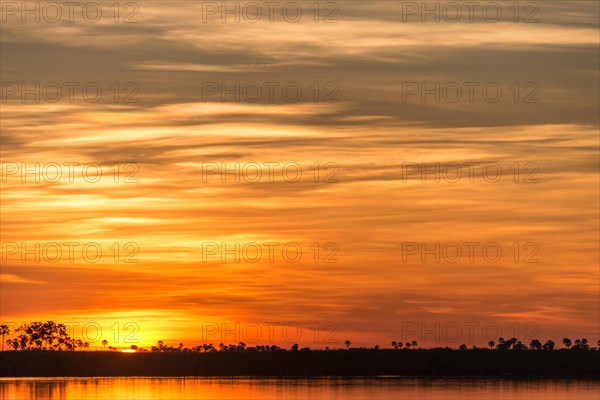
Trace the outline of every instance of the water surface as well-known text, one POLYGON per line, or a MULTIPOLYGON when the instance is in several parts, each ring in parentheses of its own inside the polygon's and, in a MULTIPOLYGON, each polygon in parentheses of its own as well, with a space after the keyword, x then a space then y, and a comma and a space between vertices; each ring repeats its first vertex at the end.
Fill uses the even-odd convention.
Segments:
POLYGON ((600 383, 592 381, 547 380, 478 379, 469 378, 457 379, 435 379, 396 377, 384 378, 313 378, 291 379, 224 378, 151 378, 143 377, 103 378, 0 378, 0 399, 163 399, 226 400, 249 399, 258 400, 281 399, 324 400, 333 399, 346 400, 363 399, 374 400, 401 399, 432 400, 473 399, 540 400, 589 399, 598 400, 600 393, 600 383))

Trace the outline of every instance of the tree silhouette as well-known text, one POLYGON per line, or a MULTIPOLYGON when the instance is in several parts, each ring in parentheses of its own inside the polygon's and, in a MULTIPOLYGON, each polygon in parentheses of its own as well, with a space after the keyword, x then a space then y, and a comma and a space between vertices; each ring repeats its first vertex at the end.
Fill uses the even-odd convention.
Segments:
MULTIPOLYGON (((5 341, 5 336, 11 334, 11 329, 6 325, 0 325, 0 334, 2 338, 2 352, 6 343, 15 350, 68 350, 72 351, 89 348, 89 343, 69 337, 64 324, 58 324, 52 321, 26 323, 12 331, 16 336, 5 341)), ((298 344, 294 343, 289 350, 283 349, 275 345, 259 345, 248 347, 243 341, 237 344, 229 344, 219 343, 217 350, 213 344, 202 344, 188 348, 182 343, 175 347, 167 345, 160 339, 155 346, 150 347, 153 352, 225 352, 282 352, 291 351, 296 352, 315 351, 308 348, 300 349, 298 344)), ((491 340, 487 343, 490 349, 521 351, 529 350, 536 351, 542 350, 547 351, 554 351, 557 343, 550 339, 543 343, 537 339, 532 339, 528 345, 523 343, 514 337, 508 340, 501 337, 496 341, 491 340)), ((600 340, 597 347, 590 348, 587 338, 575 339, 573 346, 569 338, 562 338, 565 348, 580 351, 597 351, 600 347, 600 340)), ((390 342, 393 349, 418 349, 418 344, 416 340, 405 343, 395 340, 390 342)), ((379 344, 371 348, 357 347, 352 349, 358 351, 379 350, 379 344)), ((147 352, 147 350, 134 345, 131 349, 141 352, 147 352)), ((347 339, 344 343, 346 349, 350 350, 352 342, 347 339)), ((469 350, 466 344, 461 344, 458 349, 464 351, 469 350)), ((108 344, 108 340, 102 340, 101 344, 105 350, 108 344)), ((108 346, 108 351, 116 351, 116 347, 108 346)), ((475 345, 472 350, 480 350, 475 345)))
POLYGON ((521 341, 517 341, 513 346, 513 349, 518 350, 527 350, 527 346, 522 343, 521 341))
POLYGON ((579 339, 575 340, 575 346, 573 346, 573 349, 576 350, 589 350, 589 346, 588 341, 586 338, 584 338, 580 340, 579 339))
POLYGON ((510 349, 511 345, 511 341, 507 341, 503 338, 501 337, 499 338, 498 339, 498 343, 496 347, 499 350, 506 350, 510 349))
POLYGON ((6 325, 0 325, 0 334, 2 338, 2 339, 1 351, 4 351, 5 336, 10 334, 10 328, 6 325))
POLYGON ((78 348, 87 348, 89 347, 89 343, 83 341, 78 339, 73 339, 70 343, 70 350, 74 351, 78 348))
POLYGON ((554 350, 555 346, 555 342, 551 340, 549 340, 545 342, 543 346, 543 350, 550 351, 554 350))
POLYGON ((33 322, 29 324, 22 324, 15 332, 20 334, 9 342, 12 347, 16 350, 73 350, 77 347, 85 347, 85 343, 80 340, 76 341, 68 336, 65 324, 58 324, 52 321, 45 322, 33 322))
POLYGON ((542 348, 542 345, 540 341, 536 339, 533 339, 530 343, 530 349, 539 350, 543 349, 542 348))

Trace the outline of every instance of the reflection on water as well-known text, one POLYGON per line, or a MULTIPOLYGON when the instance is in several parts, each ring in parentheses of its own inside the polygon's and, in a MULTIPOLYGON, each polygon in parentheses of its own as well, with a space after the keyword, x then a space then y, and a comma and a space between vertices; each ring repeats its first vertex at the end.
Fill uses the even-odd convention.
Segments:
POLYGON ((0 399, 187 399, 261 399, 338 399, 342 400, 363 399, 377 400, 392 399, 413 399, 417 400, 438 399, 448 400, 453 399, 498 399, 511 400, 515 399, 540 400, 589 399, 598 400, 600 393, 600 383, 591 381, 543 380, 476 379, 434 379, 398 377, 390 378, 313 378, 291 379, 221 378, 138 378, 0 378, 0 399))

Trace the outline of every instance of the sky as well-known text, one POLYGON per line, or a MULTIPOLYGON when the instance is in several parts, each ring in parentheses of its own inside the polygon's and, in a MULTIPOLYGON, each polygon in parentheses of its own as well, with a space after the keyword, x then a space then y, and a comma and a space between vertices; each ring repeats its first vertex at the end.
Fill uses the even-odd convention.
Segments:
POLYGON ((422 347, 483 345, 502 336, 541 340, 586 337, 594 344, 599 338, 600 287, 599 264, 599 4, 594 1, 541 1, 519 4, 518 13, 511 2, 481 2, 471 18, 465 6, 459 19, 447 2, 439 2, 437 16, 426 14, 417 1, 318 2, 283 2, 278 6, 261 5, 260 19, 252 2, 229 2, 225 13, 221 2, 153 1, 99 2, 91 8, 59 9, 40 1, 37 14, 24 14, 19 2, 2 1, 1 48, 1 230, 0 321, 11 325, 40 320, 64 321, 95 348, 103 338, 117 346, 213 342, 341 347, 347 339, 357 346, 389 345, 392 340, 417 341, 422 347))

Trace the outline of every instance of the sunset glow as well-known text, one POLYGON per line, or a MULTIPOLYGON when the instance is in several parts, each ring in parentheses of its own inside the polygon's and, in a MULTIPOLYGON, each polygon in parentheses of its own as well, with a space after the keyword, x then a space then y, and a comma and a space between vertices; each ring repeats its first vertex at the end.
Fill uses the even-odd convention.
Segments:
POLYGON ((342 348, 348 338, 356 346, 389 345, 391 340, 417 340, 422 347, 483 345, 502 336, 559 340, 576 336, 598 341, 600 236, 598 5, 593 1, 543 2, 536 23, 514 23, 511 16, 497 23, 404 23, 400 1, 341 1, 336 23, 315 23, 309 11, 300 22, 223 23, 197 2, 143 1, 136 16, 140 23, 114 24, 111 15, 98 23, 22 23, 17 15, 2 23, 1 184, 1 230, 0 321, 14 328, 25 322, 53 320, 64 323, 95 350, 104 348, 102 340, 124 353, 134 353, 131 344, 148 349, 160 340, 169 346, 232 343, 342 348), (33 95, 21 95, 21 82, 33 88, 36 83, 62 86, 63 97, 52 103, 53 86, 36 102, 33 95), (95 103, 83 98, 81 88, 91 81, 102 87, 103 97, 95 103), (71 102, 64 82, 79 82, 71 102), (503 97, 491 100, 499 86, 503 97), (291 101, 300 86, 302 97, 291 101))

